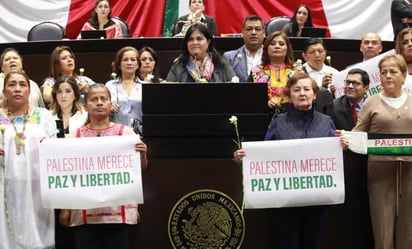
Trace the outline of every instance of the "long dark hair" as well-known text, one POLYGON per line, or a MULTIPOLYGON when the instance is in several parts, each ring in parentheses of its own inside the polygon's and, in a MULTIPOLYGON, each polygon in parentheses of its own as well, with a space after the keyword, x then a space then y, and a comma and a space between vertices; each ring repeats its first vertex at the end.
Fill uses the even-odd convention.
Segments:
POLYGON ((75 98, 72 104, 72 114, 74 114, 78 111, 82 111, 83 110, 82 105, 80 101, 80 97, 81 97, 79 88, 76 79, 72 76, 62 76, 58 78, 53 86, 52 91, 52 101, 50 109, 52 112, 52 114, 57 114, 61 119, 61 108, 57 101, 57 93, 59 90, 60 85, 64 83, 68 83, 71 87, 74 93, 75 98))
POLYGON ((263 66, 269 64, 270 64, 270 58, 268 54, 268 47, 271 43, 274 38, 278 36, 282 37, 285 41, 287 46, 287 52, 285 57, 284 62, 285 63, 289 65, 293 65, 294 61, 294 52, 290 41, 287 35, 282 31, 275 31, 271 33, 270 33, 266 39, 264 43, 262 55, 262 64, 263 66))
MULTIPOLYGON (((138 53, 140 57, 143 52, 147 52, 150 53, 154 60, 155 64, 153 71, 154 79, 153 77, 152 82, 156 82, 156 83, 160 82, 159 78, 158 57, 156 52, 153 48, 146 46, 142 48, 141 48, 138 53)), ((139 67, 137 71, 138 71, 138 77, 142 80, 144 80, 140 72, 141 66, 140 58, 139 58, 138 63, 139 67)))
MULTIPOLYGON (((50 77, 56 80, 58 77, 62 76, 61 66, 60 61, 60 54, 64 51, 68 51, 71 55, 73 58, 75 65, 77 65, 77 61, 74 53, 70 47, 68 46, 57 46, 52 52, 50 56, 49 67, 49 77, 50 77)), ((73 72, 73 75, 76 79, 77 75, 73 72)))
POLYGON ((295 10, 290 22, 291 22, 292 26, 292 34, 295 35, 297 34, 299 28, 298 27, 297 19, 296 17, 298 12, 301 7, 304 7, 307 11, 308 13, 307 20, 304 25, 304 27, 313 27, 312 19, 310 10, 308 6, 304 4, 299 4, 295 10))
POLYGON ((209 44, 208 51, 207 51, 210 57, 211 55, 212 60, 215 65, 222 65, 223 61, 222 57, 216 49, 214 45, 213 37, 205 25, 201 23, 200 23, 190 26, 190 27, 187 31, 183 40, 182 54, 179 56, 178 61, 180 61, 185 65, 188 63, 191 56, 188 50, 187 45, 189 41, 189 39, 193 32, 197 31, 204 35, 206 39, 210 42, 209 44))
POLYGON ((111 9, 112 11, 109 0, 97 0, 94 7, 92 15, 88 21, 95 29, 99 29, 98 17, 96 12, 95 9, 99 3, 104 1, 108 3, 109 5, 110 10, 108 16, 108 18, 109 22, 103 26, 106 27, 113 25, 114 23, 111 19, 111 9))

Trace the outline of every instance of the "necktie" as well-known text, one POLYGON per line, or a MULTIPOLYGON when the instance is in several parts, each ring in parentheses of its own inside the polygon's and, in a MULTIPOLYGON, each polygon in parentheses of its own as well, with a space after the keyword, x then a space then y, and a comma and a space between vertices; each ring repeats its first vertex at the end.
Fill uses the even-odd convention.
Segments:
POLYGON ((352 108, 352 115, 354 123, 354 125, 356 125, 358 116, 357 117, 357 113, 356 109, 358 105, 357 104, 353 104, 351 110, 352 108))

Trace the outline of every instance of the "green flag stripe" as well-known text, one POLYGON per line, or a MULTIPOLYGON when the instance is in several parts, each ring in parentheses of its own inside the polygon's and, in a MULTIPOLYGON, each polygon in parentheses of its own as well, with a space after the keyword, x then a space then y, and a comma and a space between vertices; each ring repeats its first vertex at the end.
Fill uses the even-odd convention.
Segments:
POLYGON ((166 0, 166 4, 164 17, 163 32, 163 36, 165 37, 169 37, 173 35, 173 26, 178 17, 179 9, 179 0, 166 0))
POLYGON ((400 147, 368 147, 368 154, 388 155, 412 155, 412 146, 404 146, 400 147))

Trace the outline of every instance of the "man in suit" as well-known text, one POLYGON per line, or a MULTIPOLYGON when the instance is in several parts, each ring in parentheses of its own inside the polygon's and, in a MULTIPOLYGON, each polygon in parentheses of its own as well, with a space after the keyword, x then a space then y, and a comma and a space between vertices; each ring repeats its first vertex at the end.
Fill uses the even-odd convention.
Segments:
POLYGON ((394 36, 394 40, 396 40, 396 37, 399 32, 400 31, 404 28, 410 27, 412 24, 412 1, 410 0, 393 0, 391 6, 391 19, 393 30, 394 36))
MULTIPOLYGON (((374 248, 373 242, 373 238, 369 207, 367 184, 367 155, 362 155, 354 153, 349 150, 344 152, 345 204, 333 206, 329 210, 328 223, 326 229, 325 244, 333 243, 337 245, 336 249, 357 248, 374 248), (340 224, 339 228, 335 224, 340 224)), ((365 99, 365 95, 369 87, 370 80, 367 72, 358 68, 353 68, 348 73, 345 82, 344 95, 334 100, 334 104, 333 108, 334 112, 333 117, 336 129, 350 131, 356 124, 357 116, 365 99)))
POLYGON ((238 49, 225 52, 224 56, 229 62, 238 77, 240 82, 247 82, 248 80, 251 68, 261 64, 261 60, 263 44, 263 41, 265 37, 265 32, 264 23, 261 17, 254 15, 252 15, 245 18, 243 22, 242 29, 242 34, 244 45, 238 49))

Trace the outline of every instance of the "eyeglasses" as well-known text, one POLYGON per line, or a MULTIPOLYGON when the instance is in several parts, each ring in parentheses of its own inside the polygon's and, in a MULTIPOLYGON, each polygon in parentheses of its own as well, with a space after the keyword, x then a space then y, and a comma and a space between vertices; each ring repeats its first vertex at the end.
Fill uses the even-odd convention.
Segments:
POLYGON ((345 81, 345 86, 350 86, 352 84, 353 87, 358 87, 362 85, 362 82, 351 80, 345 80, 344 83, 345 81))

